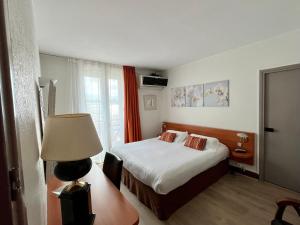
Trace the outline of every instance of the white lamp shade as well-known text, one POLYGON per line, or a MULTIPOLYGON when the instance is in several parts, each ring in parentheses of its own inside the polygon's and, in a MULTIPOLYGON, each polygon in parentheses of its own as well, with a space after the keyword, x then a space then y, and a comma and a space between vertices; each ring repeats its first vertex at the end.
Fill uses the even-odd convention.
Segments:
POLYGON ((239 138, 246 139, 248 138, 248 135, 245 133, 237 133, 237 135, 239 138))
POLYGON ((88 158, 92 156, 96 155, 102 151, 102 147, 97 133, 93 122, 91 118, 90 114, 66 114, 64 115, 49 116, 46 121, 43 140, 42 145, 42 149, 41 158, 47 161, 56 161, 60 162, 67 161, 74 161, 88 158))

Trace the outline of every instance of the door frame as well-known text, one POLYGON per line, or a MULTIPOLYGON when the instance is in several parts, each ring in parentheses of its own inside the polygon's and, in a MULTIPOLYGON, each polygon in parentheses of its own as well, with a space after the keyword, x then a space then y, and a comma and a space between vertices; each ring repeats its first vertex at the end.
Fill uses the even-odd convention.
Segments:
POLYGON ((9 41, 7 29, 7 1, 0 1, 0 181, 1 185, 0 190, 0 217, 2 222, 7 225, 26 225, 27 223, 26 207, 24 201, 24 192, 23 176, 21 162, 19 155, 19 142, 17 132, 17 126, 15 116, 12 79, 11 74, 11 67, 9 53, 9 41))
POLYGON ((0 39, 1 37, 0 46, 0 181, 1 185, 0 192, 0 218, 3 219, 4 224, 13 225, 13 217, 11 201, 12 202, 11 196, 9 172, 9 157, 7 153, 9 150, 9 141, 8 139, 10 135, 9 120, 12 104, 11 94, 9 89, 11 89, 10 82, 7 88, 8 75, 10 77, 7 73, 9 70, 8 52, 6 39, 6 35, 4 11, 4 5, 2 0, 0 3, 0 39))
POLYGON ((266 81, 265 83, 266 78, 266 74, 277 72, 287 71, 289 70, 300 69, 300 64, 294 64, 290 65, 284 66, 279 67, 261 70, 259 72, 259 180, 264 182, 265 178, 265 133, 264 129, 265 119, 265 89, 266 81))

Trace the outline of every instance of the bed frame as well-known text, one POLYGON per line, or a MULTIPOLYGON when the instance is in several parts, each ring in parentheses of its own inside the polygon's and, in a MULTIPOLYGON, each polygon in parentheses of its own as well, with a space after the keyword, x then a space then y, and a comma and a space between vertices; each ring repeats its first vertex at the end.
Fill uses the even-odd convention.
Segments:
MULTIPOLYGON (((222 161, 215 166, 197 175, 183 185, 164 195, 156 193, 152 188, 146 185, 137 179, 127 170, 123 166, 123 173, 122 180, 129 190, 136 195, 139 200, 154 212, 154 213, 159 219, 164 220, 168 219, 175 211, 216 181, 227 173, 229 169, 228 163, 228 159, 222 161)), ((194 133, 218 138, 222 143, 228 146, 231 151, 236 147, 238 140, 236 134, 241 131, 235 131, 212 128, 189 125, 165 122, 162 125, 162 131, 171 130, 188 131, 188 133, 194 133)), ((249 141, 245 147, 250 149, 253 144, 254 147, 254 134, 246 132, 249 137, 249 141)))

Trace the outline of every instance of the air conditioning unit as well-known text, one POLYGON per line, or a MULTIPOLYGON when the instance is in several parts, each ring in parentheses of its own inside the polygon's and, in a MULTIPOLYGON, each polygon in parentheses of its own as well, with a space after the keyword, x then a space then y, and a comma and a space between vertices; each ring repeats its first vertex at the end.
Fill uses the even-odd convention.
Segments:
POLYGON ((159 76, 154 76, 144 75, 140 75, 140 86, 141 88, 146 87, 162 88, 167 86, 168 80, 169 79, 159 76))

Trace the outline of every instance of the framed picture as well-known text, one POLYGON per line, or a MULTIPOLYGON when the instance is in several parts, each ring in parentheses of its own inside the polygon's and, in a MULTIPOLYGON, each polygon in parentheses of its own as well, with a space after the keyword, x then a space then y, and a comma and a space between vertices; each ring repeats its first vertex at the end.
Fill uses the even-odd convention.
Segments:
POLYGON ((176 88, 171 88, 171 106, 174 107, 185 107, 186 103, 185 87, 178 87, 176 88))
POLYGON ((143 98, 144 102, 144 109, 147 111, 153 110, 157 110, 157 96, 155 95, 145 95, 143 96, 144 100, 143 98))
POLYGON ((229 105, 229 80, 225 80, 223 81, 222 81, 207 83, 204 84, 204 106, 213 107, 228 107, 229 105))
MULTIPOLYGON (((43 136, 45 121, 49 115, 55 115, 55 110, 56 90, 56 86, 57 80, 54 80, 46 78, 40 77, 39 80, 39 100, 38 102, 39 106, 40 120, 41 136, 43 139, 43 136)), ((47 181, 48 177, 54 174, 54 168, 56 163, 52 161, 48 162, 44 161, 44 169, 45 181, 47 181)))
POLYGON ((186 86, 185 89, 186 103, 186 107, 202 107, 203 105, 203 84, 199 84, 201 85, 196 85, 186 86))

